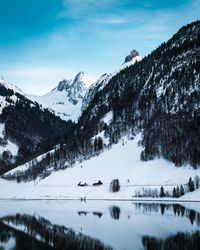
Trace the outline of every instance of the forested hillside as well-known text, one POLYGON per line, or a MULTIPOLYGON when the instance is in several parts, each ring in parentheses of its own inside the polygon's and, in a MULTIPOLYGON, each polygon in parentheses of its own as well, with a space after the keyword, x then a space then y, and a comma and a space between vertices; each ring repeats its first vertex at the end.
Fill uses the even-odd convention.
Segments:
POLYGON ((74 125, 71 121, 66 122, 57 117, 46 109, 41 109, 38 103, 31 101, 24 96, 18 93, 16 93, 11 89, 6 88, 3 84, 0 87, 0 93, 2 100, 2 108, 0 116, 0 122, 4 127, 2 137, 0 143, 3 152, 0 156, 0 172, 1 174, 25 162, 30 160, 37 155, 41 154, 49 150, 54 146, 64 140, 64 137, 69 134, 71 130, 74 125), (7 140, 12 141, 12 143, 17 145, 18 149, 18 152, 16 156, 13 156, 10 151, 6 148, 7 140))
POLYGON ((141 61, 120 71, 118 74, 114 75, 104 87, 96 92, 88 107, 84 110, 72 135, 68 136, 62 145, 40 162, 26 172, 20 174, 23 180, 29 174, 29 179, 39 175, 46 169, 51 166, 55 166, 56 170, 60 168, 71 167, 75 162, 84 160, 103 152, 104 148, 110 148, 113 143, 117 143, 122 136, 128 134, 130 139, 140 132, 142 133, 142 139, 140 143, 144 148, 141 154, 141 160, 146 161, 154 159, 156 157, 162 157, 174 163, 178 166, 189 164, 196 168, 200 165, 200 95, 199 91, 200 85, 200 21, 197 21, 181 28, 167 43, 164 43, 141 61), (109 115, 111 119, 105 119, 109 115))
POLYGON ((142 145, 145 146, 141 156, 141 160, 148 160, 153 159, 157 156, 161 156, 173 162, 178 166, 189 163, 195 168, 200 164, 200 150, 199 146, 200 132, 199 128, 200 122, 200 95, 199 91, 200 83, 200 22, 197 21, 180 29, 168 42, 163 44, 140 62, 130 67, 125 69, 111 79, 104 89, 97 93, 90 105, 84 112, 79 121, 79 125, 84 131, 91 127, 91 135, 95 135, 96 131, 102 130, 104 125, 100 123, 101 118, 109 111, 113 111, 113 120, 106 129, 111 142, 117 142, 121 136, 131 130, 133 134, 143 131, 142 145), (99 124, 98 128, 92 124, 99 124))

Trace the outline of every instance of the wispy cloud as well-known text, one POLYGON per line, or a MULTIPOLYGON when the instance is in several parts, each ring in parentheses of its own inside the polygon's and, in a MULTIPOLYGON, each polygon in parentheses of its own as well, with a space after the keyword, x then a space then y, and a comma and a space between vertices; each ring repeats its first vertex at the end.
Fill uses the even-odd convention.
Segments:
POLYGON ((114 25, 125 24, 130 22, 131 21, 126 18, 123 18, 119 16, 112 16, 108 17, 95 19, 90 20, 98 24, 105 24, 114 25))
POLYGON ((118 4, 119 2, 119 0, 103 0, 99 1, 95 0, 63 0, 63 4, 65 8, 65 10, 59 13, 59 17, 73 18, 77 19, 90 17, 94 15, 94 12, 96 15, 98 10, 100 12, 105 11, 114 4, 118 4))

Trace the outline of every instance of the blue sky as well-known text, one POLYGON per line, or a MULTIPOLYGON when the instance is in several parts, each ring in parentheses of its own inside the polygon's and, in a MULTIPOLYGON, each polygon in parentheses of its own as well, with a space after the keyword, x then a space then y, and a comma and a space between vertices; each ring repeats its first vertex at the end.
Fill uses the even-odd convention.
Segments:
POLYGON ((111 72, 119 66, 131 49, 137 49, 141 56, 145 56, 162 43, 170 38, 180 27, 200 18, 200 0, 172 0, 164 1, 152 0, 148 1, 138 0, 25 0, 14 0, 10 1, 0 0, 1 5, 0 24, 0 74, 7 80, 18 86, 28 93, 43 94, 52 89, 58 82, 64 78, 71 78, 81 70, 90 76, 95 78, 106 72, 111 72))

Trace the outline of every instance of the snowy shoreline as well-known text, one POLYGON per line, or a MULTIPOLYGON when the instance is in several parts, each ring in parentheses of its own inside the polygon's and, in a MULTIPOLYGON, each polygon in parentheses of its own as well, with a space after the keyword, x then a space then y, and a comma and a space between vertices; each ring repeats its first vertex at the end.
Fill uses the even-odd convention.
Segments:
POLYGON ((29 198, 0 198, 0 201, 35 201, 46 200, 65 201, 78 201, 82 202, 93 201, 113 201, 136 202, 154 202, 158 203, 162 202, 171 203, 183 203, 194 202, 198 203, 200 202, 200 198, 199 200, 195 200, 175 199, 147 199, 149 198, 143 199, 128 199, 118 198, 114 199, 104 198, 100 198, 94 199, 96 198, 90 198, 83 200, 76 198, 29 198))

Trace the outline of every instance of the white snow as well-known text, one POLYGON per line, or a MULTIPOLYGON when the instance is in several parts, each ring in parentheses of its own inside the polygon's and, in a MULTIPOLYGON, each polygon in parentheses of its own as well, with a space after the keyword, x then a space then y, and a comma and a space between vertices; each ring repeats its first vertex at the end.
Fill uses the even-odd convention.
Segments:
POLYGON ((4 146, 0 146, 0 156, 4 151, 8 151, 7 150, 11 152, 13 156, 16 156, 18 153, 18 149, 19 149, 17 145, 9 140, 7 140, 7 144, 6 144, 4 148, 4 146))
POLYGON ((13 91, 22 95, 25 95, 23 91, 16 86, 15 86, 12 84, 4 80, 4 79, 1 75, 0 77, 0 84, 1 84, 7 88, 8 89, 12 89, 13 91))
POLYGON ((14 249, 14 248, 16 244, 15 238, 14 237, 10 237, 8 241, 3 242, 1 241, 0 247, 3 249, 7 250, 8 249, 14 249))
POLYGON ((6 103, 5 98, 6 97, 0 96, 0 116, 2 113, 3 108, 7 105, 7 101, 6 103))
POLYGON ((113 118, 113 112, 111 111, 107 113, 102 120, 102 121, 108 125, 109 125, 113 118))
POLYGON ((198 189, 193 192, 189 192, 184 195, 183 198, 189 200, 199 200, 200 202, 200 189, 198 189))
POLYGON ((54 112, 55 112, 55 115, 60 116, 61 119, 66 120, 72 119, 73 121, 77 121, 77 120, 81 113, 81 107, 82 103, 81 101, 79 102, 75 105, 68 100, 68 96, 66 91, 60 91, 54 90, 49 93, 43 96, 28 96, 28 98, 32 100, 37 102, 43 106, 43 108, 48 108, 54 112))
POLYGON ((81 72, 80 79, 78 80, 81 80, 86 86, 88 89, 90 87, 93 82, 94 84, 94 79, 88 76, 83 72, 81 72))
MULTIPOLYGON (((5 146, 0 145, 0 156, 4 151, 8 151, 7 150, 11 152, 13 156, 16 156, 18 152, 18 148, 19 149, 17 145, 9 140, 5 141, 7 142, 5 146)), ((4 138, 4 134, 5 124, 0 123, 0 138, 4 138)))
POLYGON ((77 163, 73 168, 68 168, 65 170, 54 172, 48 177, 40 181, 19 184, 0 179, 0 198, 42 198, 47 199, 51 198, 58 199, 62 198, 66 199, 70 198, 74 199, 78 199, 81 197, 85 197, 88 199, 132 199, 135 194, 135 190, 141 189, 143 187, 160 188, 161 184, 167 190, 171 191, 175 186, 187 183, 190 176, 193 178, 197 175, 200 175, 200 169, 196 170, 187 166, 178 168, 174 166, 174 164, 163 159, 156 159, 152 161, 144 162, 140 162, 140 155, 142 148, 138 146, 138 142, 140 139, 140 135, 137 135, 134 140, 127 140, 125 136, 119 143, 114 145, 110 150, 105 150, 104 153, 90 159, 81 163, 77 163), (120 180, 121 187, 120 191, 115 193, 110 192, 110 181, 117 178, 120 180), (95 187, 91 185, 99 180, 103 182, 102 186, 95 187), (80 182, 85 182, 89 185, 86 187, 80 187, 76 185, 80 182))
POLYGON ((3 138, 4 136, 4 134, 5 124, 0 123, 0 138, 3 138))

